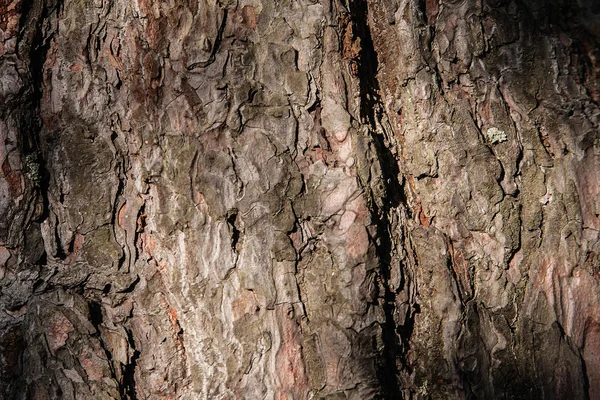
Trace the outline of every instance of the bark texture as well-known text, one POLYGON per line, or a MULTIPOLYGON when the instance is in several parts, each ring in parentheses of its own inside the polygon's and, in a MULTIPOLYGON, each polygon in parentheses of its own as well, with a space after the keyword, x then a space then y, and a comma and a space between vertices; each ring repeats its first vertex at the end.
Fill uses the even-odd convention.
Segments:
POLYGON ((565 1, 519 0, 0 0, 0 397, 8 399, 489 399, 600 399, 600 61, 600 8, 594 0, 565 1))

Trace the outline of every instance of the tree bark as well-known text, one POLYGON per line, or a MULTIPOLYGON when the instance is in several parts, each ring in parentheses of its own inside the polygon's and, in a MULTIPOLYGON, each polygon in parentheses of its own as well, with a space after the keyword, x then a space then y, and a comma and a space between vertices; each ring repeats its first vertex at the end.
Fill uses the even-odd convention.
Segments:
POLYGON ((600 139, 598 128, 600 93, 600 9, 593 0, 566 1, 516 0, 278 0, 125 1, 121 0, 0 0, 0 397, 8 399, 438 399, 593 399, 600 398, 600 139))

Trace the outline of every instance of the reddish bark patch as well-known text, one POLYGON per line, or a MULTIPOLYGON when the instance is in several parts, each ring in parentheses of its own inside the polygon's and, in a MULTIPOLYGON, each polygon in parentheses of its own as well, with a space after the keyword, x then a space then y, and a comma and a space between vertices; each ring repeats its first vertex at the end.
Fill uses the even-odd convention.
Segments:
POLYGON ((539 133, 540 139, 544 147, 548 153, 551 157, 554 157, 555 155, 552 144, 551 144, 548 132, 547 131, 544 126, 540 126, 539 133))
POLYGON ((421 205, 419 208, 419 221, 422 226, 426 228, 428 228, 429 227, 431 222, 431 218, 427 217, 421 205))
POLYGON ((158 51, 166 48, 168 44, 166 32, 168 31, 167 23, 166 19, 161 18, 157 20, 158 19, 150 19, 146 30, 145 31, 145 37, 151 49, 158 51))
POLYGON ((172 306, 169 306, 169 314, 168 314, 172 329, 174 333, 174 339, 177 350, 181 353, 182 358, 184 359, 186 358, 185 349, 183 342, 183 330, 178 319, 178 314, 172 306))
POLYGON ((242 18, 245 25, 252 29, 255 29, 257 25, 256 15, 256 11, 254 7, 250 6, 244 6, 241 11, 242 18))
POLYGON ((364 256, 367 253, 369 245, 369 238, 366 230, 364 226, 358 223, 353 223, 346 233, 346 244, 348 251, 348 253, 351 257, 356 258, 364 256))
POLYGON ((57 312, 50 317, 49 324, 49 328, 46 334, 47 341, 51 352, 54 354, 56 350, 65 345, 70 333, 75 330, 70 321, 61 313, 57 312))
POLYGON ((84 348, 79 356, 79 361, 81 365, 84 369, 87 375, 89 380, 95 381, 99 381, 103 378, 104 374, 103 361, 91 352, 88 348, 84 348))
POLYGON ((117 221, 118 225, 122 228, 126 228, 126 219, 128 219, 127 211, 128 207, 127 208, 127 203, 124 203, 120 209, 119 209, 117 217, 117 221))
POLYGON ((233 313, 236 320, 243 316, 247 314, 253 314, 259 311, 260 307, 256 294, 251 290, 245 290, 239 298, 233 301, 232 306, 233 313))
POLYGON ((356 215, 355 222, 360 224, 364 226, 369 225, 371 221, 371 216, 369 211, 366 205, 364 196, 358 196, 346 204, 345 209, 352 212, 356 215))
POLYGON ((276 363, 277 375, 279 382, 279 391, 276 396, 277 400, 306 399, 309 389, 309 384, 305 366, 302 348, 302 332, 294 314, 293 306, 287 304, 277 306, 276 313, 281 340, 281 345, 276 356, 276 363))
POLYGON ((157 245, 155 240, 152 235, 147 234, 142 232, 140 235, 140 240, 142 241, 142 245, 141 246, 146 253, 150 256, 152 257, 157 245))
POLYGON ((173 338, 175 346, 183 361, 187 359, 186 352, 184 345, 184 336, 183 338, 184 331, 180 324, 176 310, 161 296, 160 299, 161 304, 167 308, 167 314, 172 330, 173 334, 173 338))
POLYGON ((295 249, 299 252, 301 251, 304 244, 303 239, 302 233, 300 229, 296 229, 288 235, 290 238, 295 249))
POLYGON ((21 193, 21 182, 20 175, 17 171, 13 171, 7 157, 2 164, 2 171, 5 179, 8 184, 11 195, 17 195, 21 193))
POLYGON ((425 3, 425 7, 426 11, 427 21, 430 26, 433 26, 435 23, 435 21, 439 11, 439 4, 438 0, 426 0, 425 3))
POLYGON ((21 9, 21 0, 0 0, 0 29, 4 31, 7 37, 11 37, 15 32, 16 34, 18 28, 21 9))
POLYGON ((70 245, 68 251, 67 256, 65 260, 65 263, 69 263, 73 261, 76 257, 83 245, 85 239, 83 235, 79 233, 76 233, 73 237, 70 245))
POLYGON ((74 237, 72 246, 71 251, 74 253, 80 250, 85 240, 83 235, 79 233, 76 233, 74 237))
POLYGON ((345 60, 350 62, 350 69, 353 75, 358 75, 358 65, 360 61, 360 56, 362 48, 360 38, 356 35, 350 15, 346 14, 339 17, 339 23, 342 34, 342 58, 345 60))

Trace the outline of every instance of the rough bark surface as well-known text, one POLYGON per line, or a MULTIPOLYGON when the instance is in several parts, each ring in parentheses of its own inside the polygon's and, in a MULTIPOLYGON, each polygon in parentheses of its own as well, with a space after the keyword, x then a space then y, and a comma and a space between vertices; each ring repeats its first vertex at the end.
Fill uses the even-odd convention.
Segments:
POLYGON ((449 0, 170 0, 0 0, 0 397, 7 399, 323 399, 419 398, 600 399, 600 49, 600 9, 595 1, 449 0))

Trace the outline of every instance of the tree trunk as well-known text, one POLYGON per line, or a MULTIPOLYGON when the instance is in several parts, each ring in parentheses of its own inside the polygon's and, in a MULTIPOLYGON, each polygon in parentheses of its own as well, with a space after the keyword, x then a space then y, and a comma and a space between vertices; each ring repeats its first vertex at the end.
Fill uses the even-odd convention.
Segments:
POLYGON ((600 9, 595 1, 489 0, 200 0, 0 0, 0 394, 5 399, 492 399, 600 399, 600 50, 600 9))

